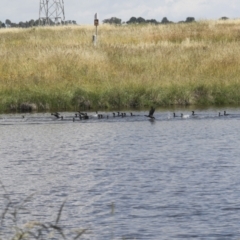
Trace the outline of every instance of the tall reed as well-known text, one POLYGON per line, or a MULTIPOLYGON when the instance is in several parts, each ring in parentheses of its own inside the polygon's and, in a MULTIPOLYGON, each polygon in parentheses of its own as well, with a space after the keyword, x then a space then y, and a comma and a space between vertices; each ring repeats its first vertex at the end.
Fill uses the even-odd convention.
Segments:
POLYGON ((203 21, 186 24, 113 26, 107 25, 100 26, 97 46, 93 45, 91 41, 94 30, 92 26, 51 27, 24 29, 0 29, 0 110, 5 111, 11 109, 19 109, 22 103, 35 103, 39 109, 75 109, 87 107, 101 108, 124 107, 137 107, 153 105, 160 106, 178 104, 182 105, 189 104, 238 104, 240 100, 239 90, 240 86, 240 20, 232 20, 222 21, 203 21))
POLYGON ((0 180, 0 205, 1 209, 0 222, 0 240, 4 239, 5 240, 9 239, 14 240, 33 240, 62 239, 71 239, 76 240, 81 238, 87 231, 87 229, 79 229, 73 230, 63 226, 61 223, 61 218, 63 211, 65 200, 61 205, 56 215, 56 219, 51 221, 47 221, 43 222, 38 220, 30 220, 32 217, 28 208, 27 205, 32 199, 35 194, 31 194, 24 199, 23 200, 19 200, 7 191, 0 180), (26 217, 27 214, 27 223, 26 221, 26 217))

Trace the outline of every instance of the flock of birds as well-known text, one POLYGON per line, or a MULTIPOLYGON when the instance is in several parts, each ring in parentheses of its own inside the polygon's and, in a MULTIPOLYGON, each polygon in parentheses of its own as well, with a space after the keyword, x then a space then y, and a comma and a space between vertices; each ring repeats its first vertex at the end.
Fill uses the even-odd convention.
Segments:
MULTIPOLYGON (((73 117, 73 121, 74 123, 76 119, 82 120, 86 120, 92 118, 99 118, 97 119, 107 118, 107 119, 111 117, 108 115, 99 114, 97 111, 96 114, 90 115, 89 116, 87 112, 82 112, 78 111, 80 112, 74 114, 76 115, 73 117)), ((131 117, 138 116, 142 116, 140 115, 134 115, 131 111, 130 115, 127 115, 127 113, 123 112, 122 113, 118 112, 117 113, 113 112, 112 115, 113 118, 118 117, 125 117, 129 116, 131 117)), ((155 111, 155 108, 151 107, 151 108, 148 115, 144 115, 144 116, 149 118, 149 119, 153 120, 156 118, 153 115, 155 111)), ((57 117, 55 118, 59 119, 63 120, 64 117, 58 112, 54 112, 56 113, 51 113, 51 115, 57 117)))
MULTIPOLYGON (((60 115, 62 114, 58 112, 51 113, 51 117, 41 116, 39 117, 30 115, 23 115, 19 117, 18 116, 12 117, 0 118, 0 120, 3 120, 4 124, 8 123, 8 121, 13 122, 18 120, 22 121, 33 122, 31 121, 38 122, 48 122, 54 120, 72 121, 73 122, 82 120, 95 119, 107 119, 122 118, 131 117, 129 118, 138 117, 138 118, 143 117, 147 118, 151 121, 154 121, 155 119, 154 115, 155 109, 154 107, 151 107, 149 111, 148 115, 138 115, 131 112, 130 113, 122 112, 118 112, 108 113, 102 114, 97 112, 92 114, 92 113, 83 112, 79 111, 71 116, 60 115)), ((181 119, 194 118, 218 117, 235 116, 240 117, 240 114, 230 113, 230 114, 225 111, 223 113, 219 112, 218 114, 216 113, 206 113, 198 112, 200 113, 195 113, 195 111, 192 111, 191 114, 186 114, 180 113, 182 114, 176 114, 174 111, 172 114, 168 114, 168 119, 172 119, 177 118, 181 119)))
MULTIPOLYGON (((76 115, 72 118, 73 122, 74 122, 79 119, 80 120, 86 120, 94 118, 102 119, 104 118, 109 119, 110 117, 113 118, 120 117, 122 118, 127 117, 131 117, 142 116, 146 117, 151 120, 155 120, 154 114, 155 110, 155 108, 151 107, 151 108, 149 111, 148 115, 136 115, 131 112, 127 114, 126 112, 113 112, 112 115, 106 114, 100 114, 97 112, 94 114, 90 115, 89 116, 87 112, 83 112, 79 111, 79 112, 74 114, 76 115)), ((195 111, 192 111, 192 113, 190 115, 181 113, 180 115, 177 115, 174 111, 172 117, 175 118, 185 118, 196 117, 200 116, 200 114, 196 114, 195 111)), ((64 118, 59 112, 51 113, 51 115, 55 116, 58 119, 64 120, 62 119, 64 118)), ((224 113, 219 112, 217 116, 220 117, 228 116, 231 114, 226 113, 226 111, 222 112, 224 113)))

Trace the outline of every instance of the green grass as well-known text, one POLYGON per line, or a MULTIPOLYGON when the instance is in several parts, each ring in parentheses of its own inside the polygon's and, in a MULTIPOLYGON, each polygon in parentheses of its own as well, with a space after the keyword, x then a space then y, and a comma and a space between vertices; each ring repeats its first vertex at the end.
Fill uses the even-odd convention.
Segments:
POLYGON ((106 108, 141 107, 179 105, 208 105, 239 104, 240 100, 240 20, 229 20, 225 21, 204 21, 187 24, 115 26, 103 25, 99 27, 98 43, 96 47, 91 42, 94 26, 52 27, 25 29, 0 29, 0 111, 19 110, 22 103, 34 103, 41 110, 73 110, 90 107, 95 109, 106 108))

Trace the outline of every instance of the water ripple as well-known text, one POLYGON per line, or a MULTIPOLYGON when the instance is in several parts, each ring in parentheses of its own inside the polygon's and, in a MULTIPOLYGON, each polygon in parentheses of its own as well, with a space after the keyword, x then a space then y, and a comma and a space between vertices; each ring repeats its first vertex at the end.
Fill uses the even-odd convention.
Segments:
MULTIPOLYGON (((43 221, 51 221, 56 219, 57 213, 62 203, 66 200, 66 204, 62 215, 61 224, 71 229, 80 227, 89 229, 89 233, 83 239, 156 239, 238 239, 240 235, 239 225, 240 219, 239 213, 240 207, 239 203, 240 183, 239 173, 240 167, 239 159, 240 153, 238 134, 240 122, 237 116, 220 118, 213 116, 201 117, 194 119, 179 119, 167 118, 168 114, 157 113, 158 120, 153 124, 145 119, 125 119, 102 121, 93 120, 79 124, 75 122, 62 122, 54 120, 30 124, 21 119, 16 123, 11 122, 6 124, 1 119, 0 132, 0 160, 1 175, 0 179, 4 184, 14 203, 36 192, 32 200, 26 205, 31 214, 23 213, 23 221, 29 221, 35 219, 43 221)), ((4 201, 0 200, 0 206, 4 206, 4 201)))

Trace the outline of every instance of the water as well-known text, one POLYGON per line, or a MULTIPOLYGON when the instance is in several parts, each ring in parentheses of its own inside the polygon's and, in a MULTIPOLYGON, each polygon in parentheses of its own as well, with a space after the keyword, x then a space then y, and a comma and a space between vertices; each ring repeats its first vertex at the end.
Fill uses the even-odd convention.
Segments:
MULTIPOLYGON (((27 114, 24 119, 19 115, 0 115, 0 179, 11 197, 12 201, 16 203, 30 195, 36 193, 25 205, 29 212, 20 212, 19 222, 25 223, 34 220, 45 222, 55 221, 62 203, 66 200, 61 216, 60 225, 66 228, 71 232, 75 229, 88 229, 81 239, 226 239, 240 239, 240 150, 239 145, 240 109, 227 109, 231 115, 218 117, 218 109, 195 111, 200 114, 195 117, 183 118, 173 118, 170 111, 155 111, 155 121, 150 121, 142 116, 128 117, 124 118, 94 119, 72 122, 72 118, 64 117, 63 121, 52 118, 47 114, 27 114)), ((0 205, 2 210, 7 201, 3 199, 4 191, 1 189, 0 205)), ((135 114, 143 115, 147 112, 135 112, 135 114)), ((0 228, 2 232, 7 231, 5 226, 0 228)), ((190 114, 185 110, 184 114, 190 114)), ((63 113, 71 116, 71 113, 63 113)))

